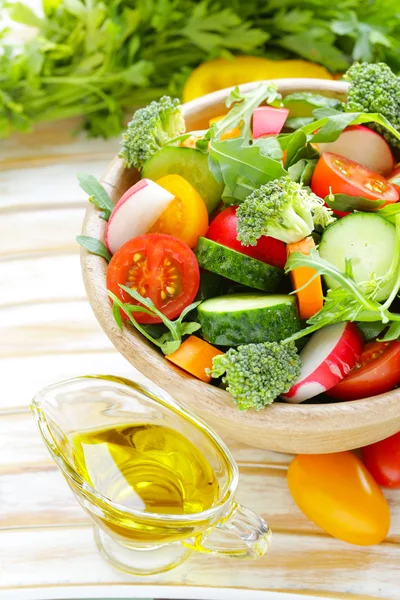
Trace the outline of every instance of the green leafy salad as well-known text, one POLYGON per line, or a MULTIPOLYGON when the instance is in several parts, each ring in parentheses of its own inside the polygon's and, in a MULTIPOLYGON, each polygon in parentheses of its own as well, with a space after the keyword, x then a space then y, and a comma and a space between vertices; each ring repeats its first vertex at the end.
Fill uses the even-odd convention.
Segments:
POLYGON ((91 175, 79 175, 80 183, 107 224, 103 241, 79 235, 79 243, 108 262, 106 283, 115 321, 119 328, 134 327, 172 363, 198 379, 227 389, 240 410, 261 409, 277 399, 288 402, 354 400, 388 392, 400 383, 400 315, 398 294, 400 287, 400 167, 396 165, 400 149, 400 80, 385 63, 352 65, 343 78, 349 83, 346 101, 307 92, 282 96, 274 84, 266 82, 255 85, 250 93, 234 89, 226 100, 227 114, 217 115, 205 129, 187 132, 184 115, 178 101, 165 96, 136 112, 123 135, 120 156, 126 169, 136 169, 138 181, 126 191, 114 206, 103 187, 91 175))

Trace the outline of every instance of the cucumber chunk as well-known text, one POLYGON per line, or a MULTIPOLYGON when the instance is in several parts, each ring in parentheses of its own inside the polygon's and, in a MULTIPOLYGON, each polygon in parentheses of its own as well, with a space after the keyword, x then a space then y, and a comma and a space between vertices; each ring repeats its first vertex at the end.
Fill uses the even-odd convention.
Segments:
POLYGON ((197 191, 204 201, 210 214, 217 208, 220 202, 223 189, 223 185, 217 182, 213 175, 210 171, 208 165, 208 156, 195 149, 175 146, 167 146, 157 151, 144 165, 142 173, 142 177, 155 181, 164 176, 170 174, 178 174, 188 181, 197 191))
MULTIPOLYGON (((354 278, 357 283, 369 280, 373 274, 377 277, 387 274, 393 259, 396 241, 396 235, 395 226, 376 213, 359 213, 349 215, 335 222, 324 231, 319 247, 319 253, 321 257, 342 271, 345 271, 345 257, 350 258, 352 262, 354 278)), ((395 281, 389 283, 378 293, 376 300, 385 300, 389 295, 395 281)), ((337 288, 340 284, 332 277, 324 276, 325 283, 331 289, 337 288)))
POLYGON ((232 294, 207 300, 198 306, 198 318, 202 328, 201 333, 205 340, 213 344, 224 346, 237 346, 242 344, 257 343, 268 341, 281 341, 299 330, 300 324, 297 316, 295 300, 294 296, 278 295, 244 294, 232 294))
POLYGON ((268 292, 275 292, 283 278, 284 272, 277 268, 268 264, 243 254, 204 237, 199 237, 197 246, 194 251, 200 267, 212 272, 249 287, 268 292))

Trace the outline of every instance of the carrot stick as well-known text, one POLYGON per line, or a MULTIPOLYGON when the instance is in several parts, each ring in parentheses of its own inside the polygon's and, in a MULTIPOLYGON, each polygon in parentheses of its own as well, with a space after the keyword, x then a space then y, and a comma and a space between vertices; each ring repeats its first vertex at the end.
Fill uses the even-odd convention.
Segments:
MULTIPOLYGON (((307 287, 296 292, 297 299, 300 318, 304 320, 308 319, 318 312, 323 306, 323 295, 321 277, 317 276, 307 287)), ((298 267, 291 271, 290 275, 293 287, 295 290, 302 287, 316 275, 316 271, 309 267, 298 267)), ((304 254, 309 254, 310 250, 315 246, 314 241, 312 237, 308 237, 298 242, 287 245, 287 252, 288 256, 296 251, 304 254)))
POLYGON ((180 346, 176 351, 166 356, 166 359, 198 378, 207 383, 211 380, 211 376, 206 374, 205 369, 212 367, 212 358, 223 353, 207 342, 195 336, 189 336, 180 346))

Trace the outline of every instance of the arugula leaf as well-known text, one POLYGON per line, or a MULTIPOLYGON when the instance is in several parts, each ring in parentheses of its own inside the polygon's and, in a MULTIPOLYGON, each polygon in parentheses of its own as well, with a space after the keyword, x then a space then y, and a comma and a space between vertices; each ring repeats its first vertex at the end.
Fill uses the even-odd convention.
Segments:
POLYGON ((296 162, 296 163, 289 167, 288 172, 292 180, 296 182, 301 183, 305 186, 310 186, 312 176, 316 165, 319 159, 308 159, 302 158, 296 162))
POLYGON ((325 197, 325 203, 330 207, 341 212, 351 212, 355 210, 361 211, 372 212, 376 211, 385 205, 385 200, 372 200, 359 196, 352 196, 345 194, 330 194, 325 197))
POLYGON ((78 173, 77 176, 80 186, 89 196, 89 201, 102 211, 99 216, 105 220, 108 221, 114 206, 104 187, 100 184, 94 176, 86 173, 78 173))
POLYGON ((400 338, 400 323, 399 321, 395 321, 393 322, 392 322, 382 338, 379 338, 378 342, 379 341, 386 342, 396 340, 400 338))
POLYGON ((261 145, 243 145, 242 138, 220 141, 211 140, 209 152, 209 168, 218 182, 226 184, 223 196, 224 201, 242 202, 253 190, 270 181, 281 177, 287 174, 280 161, 269 157, 261 152, 266 149, 261 145))
POLYGON ((259 106, 264 100, 268 105, 281 99, 281 96, 277 90, 277 85, 272 83, 265 82, 258 85, 252 92, 242 93, 238 87, 234 88, 226 100, 226 105, 229 109, 233 104, 233 106, 225 117, 216 123, 210 128, 210 132, 208 138, 220 138, 222 133, 228 130, 239 126, 241 130, 241 136, 247 143, 251 138, 251 121, 253 110, 259 106))
POLYGON ((379 322, 357 322, 357 327, 361 332, 366 342, 377 338, 377 337, 383 330, 387 328, 387 324, 379 322))
MULTIPOLYGON (((340 101, 332 98, 309 92, 297 92, 286 96, 282 101, 284 107, 290 109, 290 118, 312 118, 314 110, 320 108, 329 108, 339 110, 342 106, 340 101)), ((287 120, 284 125, 287 126, 287 120)))
POLYGON ((340 285, 336 289, 328 289, 323 308, 307 321, 308 326, 288 339, 295 340, 311 333, 329 324, 347 321, 356 321, 372 323, 377 322, 385 325, 392 323, 386 335, 393 336, 397 333, 397 327, 393 323, 400 323, 400 314, 390 312, 389 309, 400 289, 400 214, 396 219, 396 245, 392 263, 388 271, 384 276, 377 278, 373 275, 369 281, 356 283, 353 276, 351 259, 345 259, 345 272, 341 271, 327 261, 321 258, 317 250, 313 248, 308 255, 297 253, 290 254, 284 270, 288 272, 299 267, 308 267, 314 269, 316 275, 310 280, 319 275, 329 275, 340 285), (381 303, 375 300, 377 293, 389 282, 393 282, 391 292, 385 302, 381 303))
POLYGON ((336 140, 344 129, 350 125, 373 123, 381 125, 387 129, 393 135, 400 140, 400 133, 390 123, 385 117, 378 113, 339 113, 326 116, 312 123, 301 128, 304 133, 311 134, 318 129, 317 133, 312 136, 310 141, 314 143, 323 142, 331 142, 336 140))
POLYGON ((394 224, 396 224, 396 215, 400 215, 400 202, 398 202, 393 204, 389 204, 378 210, 378 214, 383 217, 387 220, 394 224))
POLYGON ((79 244, 90 252, 90 253, 98 255, 104 258, 108 263, 111 259, 111 255, 106 247, 103 242, 93 237, 87 236, 77 235, 76 239, 79 244))
POLYGON ((109 291, 108 294, 113 302, 113 316, 119 328, 122 329, 122 321, 121 310, 128 318, 128 322, 132 325, 150 341, 161 349, 164 354, 170 354, 178 349, 182 341, 182 336, 190 334, 200 329, 201 325, 196 322, 183 322, 184 317, 199 305, 201 301, 194 302, 184 309, 178 319, 174 321, 169 320, 162 312, 157 309, 151 299, 143 297, 136 291, 124 285, 120 284, 120 288, 123 290, 135 300, 140 303, 139 305, 127 303, 123 303, 116 295, 109 291), (152 336, 150 331, 146 327, 139 324, 134 317, 134 312, 143 312, 149 315, 159 317, 169 331, 156 338, 152 336))

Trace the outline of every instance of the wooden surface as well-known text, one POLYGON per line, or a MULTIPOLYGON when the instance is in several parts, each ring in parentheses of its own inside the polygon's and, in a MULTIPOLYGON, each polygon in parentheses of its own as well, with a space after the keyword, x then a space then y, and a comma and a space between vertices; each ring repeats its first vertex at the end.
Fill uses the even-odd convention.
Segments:
MULTIPOLYGON (((291 456, 250 448, 226 439, 239 463, 241 476, 239 500, 265 517, 274 531, 270 554, 258 562, 252 563, 194 555, 181 567, 164 575, 143 579, 136 579, 118 572, 101 559, 95 548, 90 523, 57 470, 40 438, 28 407, 32 395, 43 385, 75 375, 93 373, 116 373, 135 379, 144 380, 115 349, 96 321, 86 299, 80 273, 79 249, 74 240, 81 227, 86 201, 76 182, 76 171, 88 171, 99 177, 117 149, 117 143, 72 139, 69 133, 70 124, 58 124, 32 135, 0 141, 0 373, 1 377, 0 418, 0 600, 58 598, 85 597, 123 595, 132 597, 149 585, 177 585, 182 593, 182 586, 230 587, 263 590, 282 590, 334 598, 380 598, 399 600, 400 593, 400 491, 386 491, 392 514, 392 526, 387 540, 375 548, 352 547, 325 535, 298 511, 287 490, 286 471, 291 456)), ((235 598, 248 599, 245 592, 235 598)))
MULTIPOLYGON (((114 322, 105 284, 106 260, 81 249, 82 265, 86 290, 93 309, 104 330, 120 352, 137 368, 212 425, 222 435, 228 435, 241 442, 251 439, 254 446, 270 450, 299 453, 313 453, 336 452, 363 446, 388 437, 400 430, 400 389, 372 398, 343 403, 299 404, 275 403, 263 411, 239 412, 227 392, 196 379, 164 359, 159 350, 134 329, 124 328, 122 332, 114 322)), ((206 127, 210 118, 224 112, 224 100, 229 92, 221 90, 184 105, 187 126, 189 131, 206 127)), ((286 79, 276 81, 283 95, 304 90, 328 94, 343 100, 348 85, 342 82, 310 79, 286 79)), ((125 170, 121 160, 116 159, 110 165, 103 178, 103 183, 115 204, 126 190, 139 178, 135 169, 125 170)), ((87 210, 83 233, 104 241, 106 223, 98 217, 99 211, 91 204, 87 210)), ((259 84, 254 83, 241 86, 245 90, 250 90, 259 84)))

